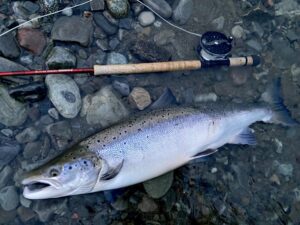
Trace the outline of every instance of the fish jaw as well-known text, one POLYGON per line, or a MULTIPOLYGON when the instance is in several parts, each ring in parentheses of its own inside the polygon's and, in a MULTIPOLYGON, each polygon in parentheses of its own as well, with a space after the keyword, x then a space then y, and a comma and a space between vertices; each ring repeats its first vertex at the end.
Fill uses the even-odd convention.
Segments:
POLYGON ((30 199, 39 199, 52 198, 56 198, 64 195, 65 191, 61 186, 59 182, 55 181, 57 180, 35 177, 28 177, 23 180, 22 183, 25 187, 24 188, 23 194, 25 198, 30 199), (35 185, 37 188, 33 188, 35 185), (39 185, 40 187, 37 187, 39 185))

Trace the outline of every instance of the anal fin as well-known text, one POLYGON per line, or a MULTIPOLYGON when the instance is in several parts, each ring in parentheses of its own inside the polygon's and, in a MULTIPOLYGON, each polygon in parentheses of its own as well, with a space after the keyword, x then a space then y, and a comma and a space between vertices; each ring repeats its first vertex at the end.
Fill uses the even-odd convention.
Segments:
POLYGON ((256 139, 253 133, 250 128, 246 127, 248 128, 245 129, 231 140, 229 143, 232 144, 237 144, 252 145, 256 145, 256 139))
POLYGON ((203 151, 197 154, 191 158, 191 160, 205 157, 215 153, 219 150, 217 149, 209 149, 204 151, 203 151))

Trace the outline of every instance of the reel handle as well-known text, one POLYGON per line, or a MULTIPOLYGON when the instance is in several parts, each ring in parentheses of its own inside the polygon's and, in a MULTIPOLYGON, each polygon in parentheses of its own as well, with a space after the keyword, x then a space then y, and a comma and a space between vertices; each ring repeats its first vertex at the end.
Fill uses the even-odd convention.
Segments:
POLYGON ((166 72, 186 70, 194 70, 202 68, 207 68, 217 66, 227 66, 231 67, 244 66, 257 66, 260 62, 260 56, 247 56, 245 57, 235 57, 219 60, 211 60, 207 61, 199 60, 175 61, 167 62, 141 63, 135 64, 101 65, 94 65, 94 75, 100 75, 123 74, 134 74, 141 73, 162 72, 166 72))

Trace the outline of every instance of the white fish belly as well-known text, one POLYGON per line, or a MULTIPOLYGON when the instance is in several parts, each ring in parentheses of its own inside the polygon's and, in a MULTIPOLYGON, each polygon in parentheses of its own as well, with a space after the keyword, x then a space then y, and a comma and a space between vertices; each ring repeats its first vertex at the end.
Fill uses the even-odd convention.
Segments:
POLYGON ((235 136, 251 124, 257 121, 262 120, 267 116, 265 112, 261 111, 237 113, 229 117, 211 117, 204 115, 194 116, 178 121, 171 121, 151 127, 131 135, 124 140, 119 141, 110 146, 112 152, 124 149, 124 163, 118 175, 111 180, 103 181, 98 181, 93 191, 108 190, 123 187, 142 182, 149 179, 156 177, 181 166, 188 162, 197 154, 208 149, 217 148, 229 142, 235 136))

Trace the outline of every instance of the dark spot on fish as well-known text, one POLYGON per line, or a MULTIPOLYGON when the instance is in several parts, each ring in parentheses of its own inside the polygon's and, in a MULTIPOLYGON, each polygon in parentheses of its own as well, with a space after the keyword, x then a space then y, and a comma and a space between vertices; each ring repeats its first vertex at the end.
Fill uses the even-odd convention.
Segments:
POLYGON ((76 98, 74 94, 72 92, 68 91, 61 91, 61 93, 66 100, 67 102, 72 103, 76 102, 76 98))
POLYGON ((119 135, 123 134, 121 133, 120 131, 119 135))
POLYGON ((127 130, 125 130, 124 133, 127 133, 127 130))
POLYGON ((126 142, 124 142, 124 145, 126 145, 126 142))
POLYGON ((87 165, 87 161, 82 162, 86 165, 87 165))
POLYGON ((86 148, 89 148, 89 145, 87 145, 86 148))
POLYGON ((98 143, 100 143, 100 140, 97 140, 98 143))
POLYGON ((103 145, 104 148, 106 145, 103 145))
POLYGON ((73 160, 77 159, 75 158, 77 157, 73 157, 73 160))
POLYGON ((113 137, 113 140, 117 139, 115 138, 117 137, 113 137))
POLYGON ((142 131, 139 127, 138 131, 142 131))
POLYGON ((72 166, 69 166, 69 170, 73 169, 72 168, 72 166))
POLYGON ((148 134, 147 137, 148 138, 149 138, 148 134))

